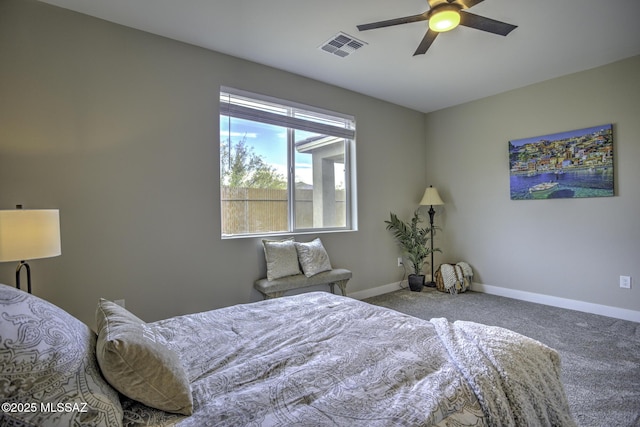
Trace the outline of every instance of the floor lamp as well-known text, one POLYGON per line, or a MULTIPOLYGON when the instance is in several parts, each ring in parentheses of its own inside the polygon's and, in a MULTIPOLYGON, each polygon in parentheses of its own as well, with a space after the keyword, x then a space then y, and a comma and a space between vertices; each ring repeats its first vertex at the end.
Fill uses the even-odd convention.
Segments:
POLYGON ((61 255, 59 216, 59 210, 42 210, 22 209, 22 205, 17 205, 15 210, 0 210, 0 262, 19 261, 16 271, 16 287, 20 289, 20 272, 25 267, 27 278, 27 291, 31 294, 31 274, 30 267, 26 260, 45 258, 61 255))
POLYGON ((434 219, 435 211, 433 207, 435 205, 443 205, 444 203, 438 194, 437 189, 431 186, 426 189, 422 199, 419 205, 430 205, 429 214, 431 239, 430 237, 431 255, 431 278, 430 282, 425 285, 431 287, 436 287, 434 279, 434 248, 433 235, 434 219))

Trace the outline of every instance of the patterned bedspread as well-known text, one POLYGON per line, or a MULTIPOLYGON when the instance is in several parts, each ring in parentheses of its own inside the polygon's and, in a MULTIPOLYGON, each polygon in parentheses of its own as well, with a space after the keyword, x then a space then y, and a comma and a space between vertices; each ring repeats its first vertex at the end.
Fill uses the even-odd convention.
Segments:
MULTIPOLYGON (((179 355, 192 383, 194 414, 188 417, 164 413, 130 401, 124 402, 125 426, 174 426, 179 427, 234 426, 469 426, 498 425, 489 417, 485 416, 486 402, 481 405, 465 370, 460 368, 460 358, 453 358, 438 334, 433 323, 348 298, 318 292, 242 305, 168 319, 151 324, 179 355)), ((557 377, 557 366, 549 362, 549 377, 557 377)), ((529 346, 526 351, 536 351, 535 346, 529 346)))

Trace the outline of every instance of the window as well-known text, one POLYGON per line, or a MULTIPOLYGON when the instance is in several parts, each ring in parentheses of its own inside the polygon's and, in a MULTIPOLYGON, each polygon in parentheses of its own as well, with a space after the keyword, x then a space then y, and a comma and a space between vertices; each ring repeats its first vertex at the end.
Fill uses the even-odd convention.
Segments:
POLYGON ((337 230, 351 230, 355 228, 355 183, 355 121, 353 117, 224 87, 220 91, 220 181, 222 238, 229 237, 337 230))

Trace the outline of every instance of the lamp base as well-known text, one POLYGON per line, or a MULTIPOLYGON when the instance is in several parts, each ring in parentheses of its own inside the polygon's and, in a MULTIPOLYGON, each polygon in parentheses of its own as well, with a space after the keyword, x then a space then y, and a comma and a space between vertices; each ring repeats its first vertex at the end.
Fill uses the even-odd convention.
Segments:
POLYGON ((27 290, 30 295, 32 293, 31 286, 31 272, 30 267, 28 263, 24 261, 20 261, 16 269, 16 288, 20 290, 20 273, 23 267, 27 268, 26 269, 27 279, 27 290))
POLYGON ((423 286, 427 287, 431 287, 435 288, 436 287, 436 283, 432 281, 430 282, 428 282, 423 286))

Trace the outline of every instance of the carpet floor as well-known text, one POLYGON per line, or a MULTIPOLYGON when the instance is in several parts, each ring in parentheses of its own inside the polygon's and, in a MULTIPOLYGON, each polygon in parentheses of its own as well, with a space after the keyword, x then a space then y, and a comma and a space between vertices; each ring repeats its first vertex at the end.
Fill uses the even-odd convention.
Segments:
POLYGON ((426 288, 421 292, 401 290, 366 299, 369 303, 390 308, 423 319, 446 317, 449 321, 464 320, 507 328, 535 339, 558 351, 562 361, 562 379, 573 416, 577 424, 582 427, 611 427, 640 426, 640 323, 627 321, 476 292, 468 292, 456 295, 439 292, 432 288, 426 288))

